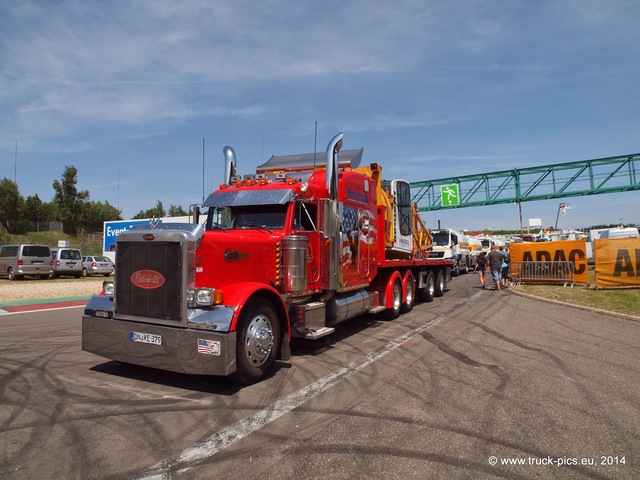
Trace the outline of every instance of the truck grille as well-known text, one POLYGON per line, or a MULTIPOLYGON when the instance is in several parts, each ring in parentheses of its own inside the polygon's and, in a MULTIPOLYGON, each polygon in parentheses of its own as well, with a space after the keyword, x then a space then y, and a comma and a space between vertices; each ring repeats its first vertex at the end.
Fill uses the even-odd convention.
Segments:
POLYGON ((429 257, 432 258, 444 258, 444 256, 445 252, 443 251, 434 250, 429 252, 429 257))
POLYGON ((116 292, 116 302, 115 313, 116 317, 124 315, 176 321, 180 323, 182 314, 182 296, 185 289, 182 285, 182 260, 181 243, 173 242, 118 242, 117 246, 115 276, 116 292))

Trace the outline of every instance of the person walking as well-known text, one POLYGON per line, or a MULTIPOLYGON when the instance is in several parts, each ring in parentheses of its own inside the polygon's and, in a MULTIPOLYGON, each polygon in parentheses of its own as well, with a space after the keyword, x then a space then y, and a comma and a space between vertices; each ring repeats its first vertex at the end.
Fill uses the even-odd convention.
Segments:
POLYGON ((508 288, 509 270, 509 255, 505 247, 501 245, 499 248, 499 252, 503 257, 502 269, 501 274, 501 288, 508 288))
POLYGON ((485 273, 488 265, 486 256, 485 252, 480 252, 476 260, 476 263, 474 269, 474 273, 478 272, 481 284, 483 289, 485 289, 485 273))
POLYGON ((501 253, 497 251, 495 245, 491 245, 490 251, 487 257, 492 277, 495 284, 495 290, 501 290, 501 273, 502 269, 503 257, 501 253))

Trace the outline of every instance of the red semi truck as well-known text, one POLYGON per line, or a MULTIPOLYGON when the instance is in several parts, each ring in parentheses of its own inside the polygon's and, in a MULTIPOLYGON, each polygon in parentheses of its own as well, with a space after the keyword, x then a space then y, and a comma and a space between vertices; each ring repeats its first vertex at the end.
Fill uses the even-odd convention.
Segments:
POLYGON ((250 384, 266 377, 278 359, 289 360, 291 337, 317 339, 331 334, 339 323, 368 312, 384 314, 390 320, 412 309, 417 299, 428 301, 443 294, 454 262, 428 257, 433 241, 410 199, 410 184, 402 180, 383 181, 380 165, 359 166, 363 149, 342 151, 342 133, 330 141, 325 155, 309 154, 272 157, 251 175, 235 176, 236 161, 233 149, 226 147, 225 183, 195 209, 194 223, 163 223, 138 226, 117 236, 115 282, 105 282, 104 293, 90 298, 82 319, 82 349, 110 359, 176 372, 228 376, 240 383, 250 384))

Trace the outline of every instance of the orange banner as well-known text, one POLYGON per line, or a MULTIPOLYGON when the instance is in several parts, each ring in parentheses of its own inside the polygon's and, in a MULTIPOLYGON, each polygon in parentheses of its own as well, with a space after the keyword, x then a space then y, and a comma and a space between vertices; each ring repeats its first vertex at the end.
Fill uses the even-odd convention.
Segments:
POLYGON ((596 286, 640 286, 640 238, 619 238, 617 239, 598 239, 593 242, 595 264, 596 286))
POLYGON ((530 243, 526 242, 522 243, 510 243, 509 248, 510 262, 545 261, 568 261, 574 263, 574 278, 576 283, 589 283, 587 258, 586 253, 586 240, 567 240, 565 241, 542 242, 530 243))

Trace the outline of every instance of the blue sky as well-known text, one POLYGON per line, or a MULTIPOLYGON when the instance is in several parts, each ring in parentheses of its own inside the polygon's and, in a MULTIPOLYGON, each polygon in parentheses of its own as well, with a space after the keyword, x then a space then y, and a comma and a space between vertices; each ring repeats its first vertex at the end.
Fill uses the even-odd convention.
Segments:
MULTIPOLYGON (((196 203, 223 180, 223 147, 230 144, 237 153, 240 173, 249 173, 271 156, 313 152, 315 122, 318 126, 317 147, 320 152, 337 132, 344 132, 344 149, 364 147, 363 161, 382 164, 384 177, 415 181, 621 155, 640 152, 640 28, 640 4, 637 0, 485 1, 480 0, 308 1, 291 0, 71 1, 0 1, 0 178, 16 179, 22 196, 38 194, 45 202, 54 198, 52 184, 70 164, 78 169, 78 189, 89 190, 91 200, 112 203, 126 219, 161 202, 166 206, 196 203)), ((573 208, 560 218, 559 227, 580 227, 603 223, 640 222, 640 192, 567 198, 573 208)), ((521 227, 516 204, 424 213, 426 224, 475 229, 521 227)), ((542 218, 544 225, 554 225, 559 201, 524 202, 522 212, 525 227, 529 218, 542 218)))

